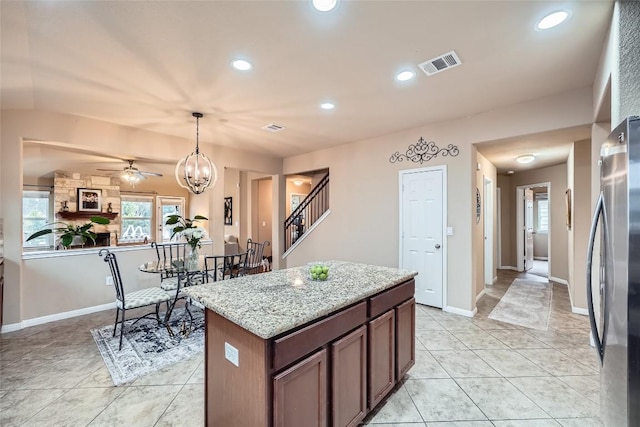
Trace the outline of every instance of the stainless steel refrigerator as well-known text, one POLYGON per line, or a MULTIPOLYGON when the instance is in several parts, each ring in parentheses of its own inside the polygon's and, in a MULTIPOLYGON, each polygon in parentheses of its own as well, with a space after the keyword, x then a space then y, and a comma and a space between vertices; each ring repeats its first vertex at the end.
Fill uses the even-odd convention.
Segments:
POLYGON ((587 257, 587 295, 592 333, 601 362, 601 416, 606 427, 640 426, 640 117, 628 117, 611 134, 601 148, 600 167, 601 175, 600 194, 593 219, 587 257), (592 286, 592 263, 595 237, 600 232, 600 266, 598 284, 592 286), (594 292, 600 295, 599 307, 594 311, 594 292))

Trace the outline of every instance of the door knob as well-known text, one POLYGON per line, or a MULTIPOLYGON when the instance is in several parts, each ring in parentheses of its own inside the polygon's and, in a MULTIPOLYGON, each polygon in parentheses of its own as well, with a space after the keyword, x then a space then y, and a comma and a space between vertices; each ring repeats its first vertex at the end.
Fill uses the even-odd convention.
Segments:
POLYGON ((436 244, 435 247, 436 249, 440 249, 441 245, 440 247, 440 244, 436 244))

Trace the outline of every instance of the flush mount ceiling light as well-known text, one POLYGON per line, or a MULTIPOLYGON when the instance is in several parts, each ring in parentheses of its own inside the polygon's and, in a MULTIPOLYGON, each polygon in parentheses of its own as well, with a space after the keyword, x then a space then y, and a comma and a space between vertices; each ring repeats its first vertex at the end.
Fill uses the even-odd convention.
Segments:
POLYGON ((335 8, 337 4, 337 0, 312 0, 312 4, 315 9, 321 12, 327 12, 335 8))
POLYGON ((413 79, 415 76, 415 72, 407 70, 401 72, 396 75, 396 80, 401 81, 407 81, 413 79))
POLYGON ((301 186, 303 184, 303 180, 297 179, 298 180, 294 180, 293 183, 297 186, 301 186))
POLYGON ((522 154, 524 155, 519 155, 516 159, 517 162, 523 164, 527 164, 532 162, 535 160, 535 156, 532 154, 522 154))
POLYGON ((243 71, 247 71, 252 69, 252 64, 249 62, 243 59, 237 59, 232 62, 232 66, 238 70, 243 71))
POLYGON ((330 110, 335 108, 335 104, 334 104, 331 102, 322 102, 324 103, 320 104, 320 107, 325 110, 330 110))
POLYGON ((217 169, 211 160, 199 151, 199 119, 203 117, 202 113, 195 112, 191 115, 196 118, 196 146, 195 151, 190 154, 184 159, 180 160, 176 165, 175 172, 176 182, 183 188, 185 188, 195 194, 201 194, 209 187, 216 184, 217 178, 217 169), (181 164, 184 170, 180 173, 181 164))
POLYGON ((569 16, 569 12, 562 10, 560 11, 553 12, 547 15, 539 21, 536 25, 536 29, 540 30, 544 30, 552 28, 560 24, 566 20, 569 16))

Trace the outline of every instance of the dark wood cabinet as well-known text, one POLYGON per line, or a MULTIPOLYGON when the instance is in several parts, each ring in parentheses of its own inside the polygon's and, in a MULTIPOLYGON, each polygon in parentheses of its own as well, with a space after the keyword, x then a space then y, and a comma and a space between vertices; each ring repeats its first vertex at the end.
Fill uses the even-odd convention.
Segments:
POLYGON ((369 407, 374 408, 393 388, 395 384, 395 375, 396 371, 395 362, 395 311, 391 309, 375 319, 369 322, 368 331, 368 353, 369 367, 368 390, 369 407))
POLYGON ((323 349, 298 363, 273 378, 274 395, 274 406, 273 410, 275 427, 327 427, 327 350, 323 349))
POLYGON ((367 412, 366 386, 367 382, 367 343, 366 326, 362 326, 351 333, 331 344, 332 378, 332 391, 331 402, 332 412, 331 417, 333 426, 356 427, 363 420, 367 412))
POLYGON ((262 338, 211 310, 206 309, 205 360, 205 424, 210 427, 244 426, 267 427, 356 427, 387 396, 414 363, 415 341, 415 303, 413 299, 415 281, 411 279, 355 302, 348 306, 327 314, 299 327, 269 338, 262 338), (226 356, 227 346, 232 346, 236 351, 236 364, 226 356))
POLYGON ((395 308, 396 322, 396 378, 400 380, 415 363, 415 299, 413 298, 395 308))
POLYGON ((3 301, 4 281, 4 258, 0 259, 0 330, 1 328, 3 323, 2 318, 3 320, 3 301))

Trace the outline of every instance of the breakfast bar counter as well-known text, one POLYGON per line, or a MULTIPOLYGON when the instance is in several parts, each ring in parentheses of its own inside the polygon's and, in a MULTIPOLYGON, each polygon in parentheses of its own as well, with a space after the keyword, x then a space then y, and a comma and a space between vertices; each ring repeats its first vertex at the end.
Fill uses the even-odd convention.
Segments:
POLYGON ((205 306, 205 417, 207 426, 356 426, 394 387, 414 363, 415 329, 414 272, 385 267, 338 261, 324 262, 329 268, 328 280, 315 282, 309 278, 309 267, 299 267, 248 276, 187 288, 184 293, 205 306))

